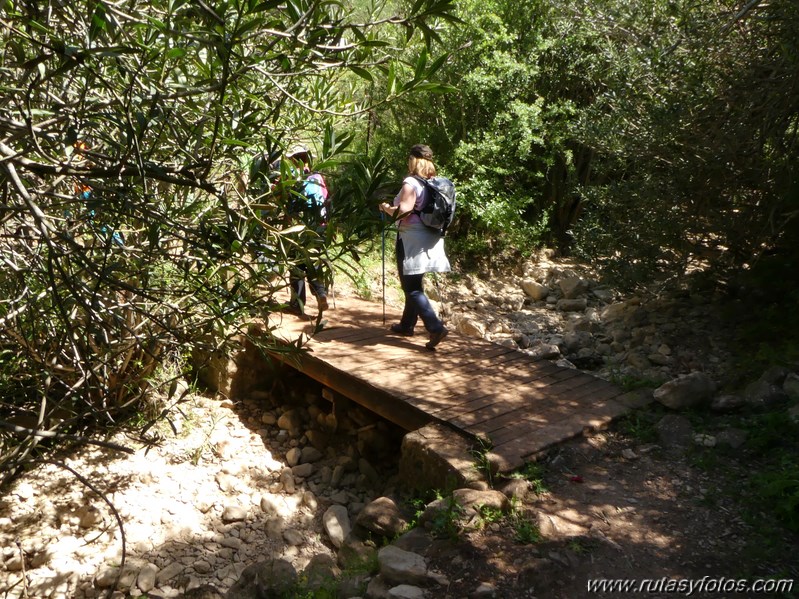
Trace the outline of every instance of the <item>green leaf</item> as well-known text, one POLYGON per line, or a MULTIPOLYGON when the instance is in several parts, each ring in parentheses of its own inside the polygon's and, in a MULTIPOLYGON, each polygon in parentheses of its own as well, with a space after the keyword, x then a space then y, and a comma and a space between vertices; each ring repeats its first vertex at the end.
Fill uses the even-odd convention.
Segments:
POLYGON ((165 58, 169 60, 182 58, 187 55, 187 51, 183 48, 172 48, 165 53, 165 58))
POLYGON ((282 4, 284 0, 267 0, 256 5, 252 10, 252 12, 263 12, 274 9, 278 7, 282 4))
POLYGON ((99 2, 92 16, 90 29, 89 30, 89 40, 92 41, 96 39, 99 34, 106 30, 108 24, 107 17, 107 10, 105 6, 102 2, 99 2))
POLYGON ((370 82, 374 81, 372 74, 366 69, 359 66, 350 65, 349 68, 351 71, 360 77, 370 82))

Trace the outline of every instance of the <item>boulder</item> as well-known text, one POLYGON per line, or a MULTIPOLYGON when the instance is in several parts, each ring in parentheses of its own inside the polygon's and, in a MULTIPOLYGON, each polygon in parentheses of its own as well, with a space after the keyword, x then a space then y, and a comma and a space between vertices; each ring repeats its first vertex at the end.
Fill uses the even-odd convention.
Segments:
POLYGON ((799 401, 799 375, 792 373, 785 378, 785 380, 783 383, 783 391, 791 400, 795 401, 799 401))
POLYGON ((590 286, 589 281, 578 276, 571 276, 563 278, 559 282, 559 286, 564 298, 569 299, 574 299, 587 292, 590 286))
POLYGON ((570 299, 566 298, 557 301, 556 306, 559 311, 568 312, 580 312, 586 310, 587 306, 587 299, 583 298, 570 299))
POLYGON ((282 559, 275 559, 254 563, 244 569, 239 579, 230 589, 227 595, 227 599, 254 599, 262 597, 275 597, 288 596, 296 586, 298 578, 297 572, 291 563, 282 559))
POLYGON ((536 301, 544 301, 550 293, 550 289, 546 286, 528 278, 522 282, 521 286, 526 295, 536 301))
POLYGON ((694 372, 689 374, 680 376, 666 383, 654 391, 654 398, 662 404, 672 409, 678 410, 710 402, 716 389, 716 385, 706 374, 699 372, 694 372))
POLYGON ((754 407, 763 407, 768 408, 782 403, 790 399, 781 387, 762 379, 748 385, 743 393, 746 403, 754 407))
POLYGON ((394 500, 388 497, 380 497, 366 505, 357 516, 355 522, 356 527, 366 530, 383 537, 393 538, 402 532, 407 527, 407 523, 394 500))

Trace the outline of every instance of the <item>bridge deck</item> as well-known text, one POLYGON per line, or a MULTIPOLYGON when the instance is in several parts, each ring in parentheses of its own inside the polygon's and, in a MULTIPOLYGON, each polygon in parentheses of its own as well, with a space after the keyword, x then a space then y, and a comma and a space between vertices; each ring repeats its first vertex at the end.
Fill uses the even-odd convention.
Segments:
MULTIPOLYGON (((336 308, 326 313, 323 329, 313 335, 313 322, 296 316, 276 314, 271 316, 270 323, 278 335, 287 339, 304 338, 309 351, 293 365, 333 390, 359 403, 408 430, 413 430, 433 421, 443 422, 468 434, 490 438, 503 472, 515 469, 546 448, 581 433, 584 429, 600 427, 640 404, 640 400, 610 383, 575 369, 558 366, 546 360, 536 360, 521 352, 478 339, 461 336, 451 330, 449 335, 434 352, 423 347, 428 338, 420 324, 414 337, 402 337, 391 334, 383 323, 382 305, 347 297, 338 301, 336 308)), ((397 322, 399 314, 387 308, 387 324, 397 322)), ((316 312, 312 299, 308 307, 309 314, 316 312)))

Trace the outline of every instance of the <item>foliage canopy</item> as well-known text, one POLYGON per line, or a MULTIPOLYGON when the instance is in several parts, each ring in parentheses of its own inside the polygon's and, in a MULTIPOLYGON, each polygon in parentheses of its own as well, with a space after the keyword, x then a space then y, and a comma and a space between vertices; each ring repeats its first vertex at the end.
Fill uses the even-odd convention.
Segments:
MULTIPOLYGON (((183 371, 158 375, 159 364, 184 364, 187 352, 221 350, 246 331, 244 317, 271 304, 284 285, 281 275, 302 262, 318 268, 368 229, 368 215, 349 222, 341 237, 330 230, 327 250, 317 232, 287 220, 285 207, 293 182, 284 180, 273 193, 253 194, 244 175, 255 152, 273 159, 292 143, 312 144, 317 167, 334 174, 343 159, 359 165, 359 157, 348 154, 349 137, 338 133, 340 122, 422 88, 432 88, 426 50, 417 48, 418 67, 409 78, 393 77, 391 85, 365 102, 352 92, 362 79, 396 71, 393 55, 421 35, 433 42, 436 22, 452 13, 451 0, 418 0, 411 9, 390 13, 379 4, 354 7, 335 0, 228 0, 208 3, 173 0, 107 2, 97 1, 34 3, 3 0, 0 22, 3 46, 0 64, 0 257, 0 391, 3 397, 3 424, 17 439, 2 438, 2 468, 14 470, 43 438, 79 432, 97 423, 112 424, 129 409, 139 409, 153 386, 172 383, 183 371)), ((380 181, 380 173, 365 167, 334 184, 343 215, 366 203, 380 181)))

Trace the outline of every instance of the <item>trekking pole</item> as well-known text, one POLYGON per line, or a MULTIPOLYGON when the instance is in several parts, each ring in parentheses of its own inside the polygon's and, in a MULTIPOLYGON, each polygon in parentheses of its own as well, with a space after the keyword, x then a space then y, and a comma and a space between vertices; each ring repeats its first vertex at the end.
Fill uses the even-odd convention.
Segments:
POLYGON ((386 270, 385 247, 385 236, 386 238, 385 227, 384 214, 381 210, 380 214, 381 224, 382 250, 382 296, 383 318, 383 325, 386 326, 386 303, 385 286, 386 270))

